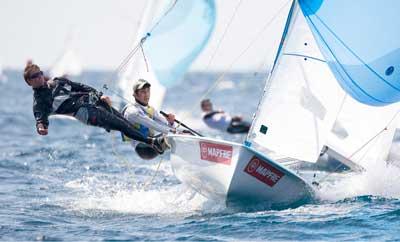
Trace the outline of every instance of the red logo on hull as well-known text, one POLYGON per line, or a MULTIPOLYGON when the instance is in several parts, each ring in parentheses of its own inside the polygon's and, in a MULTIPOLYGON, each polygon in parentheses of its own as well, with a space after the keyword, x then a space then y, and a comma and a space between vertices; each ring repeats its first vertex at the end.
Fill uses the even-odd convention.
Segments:
POLYGON ((284 176, 284 173, 269 164, 263 160, 255 156, 254 155, 245 168, 244 171, 262 182, 272 187, 284 176))
POLYGON ((206 142, 200 142, 200 149, 201 159, 204 160, 230 165, 232 157, 233 150, 232 146, 228 145, 218 144, 206 142))

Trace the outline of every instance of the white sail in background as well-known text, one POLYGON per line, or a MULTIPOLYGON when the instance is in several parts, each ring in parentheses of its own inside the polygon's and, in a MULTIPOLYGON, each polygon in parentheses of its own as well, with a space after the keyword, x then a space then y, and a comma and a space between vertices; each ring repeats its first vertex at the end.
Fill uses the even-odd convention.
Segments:
POLYGON ((82 65, 75 51, 70 47, 66 47, 64 51, 60 57, 57 60, 53 66, 50 71, 50 75, 53 77, 56 77, 65 75, 69 75, 76 76, 81 74, 82 70, 82 65))
POLYGON ((57 77, 67 75, 77 76, 81 74, 82 70, 82 64, 78 55, 74 47, 73 42, 76 28, 71 28, 65 39, 64 44, 63 50, 55 61, 50 70, 50 77, 57 77))
POLYGON ((254 141, 259 145, 282 155, 312 162, 316 161, 334 122, 344 94, 324 59, 309 27, 296 1, 295 0, 286 35, 283 39, 283 46, 265 88, 265 92, 252 126, 252 131, 249 135, 250 141, 254 141))

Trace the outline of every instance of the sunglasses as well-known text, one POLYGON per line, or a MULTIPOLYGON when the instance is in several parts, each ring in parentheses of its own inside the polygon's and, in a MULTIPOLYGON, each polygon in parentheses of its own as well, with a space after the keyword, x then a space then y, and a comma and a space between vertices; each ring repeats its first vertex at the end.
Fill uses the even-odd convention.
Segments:
POLYGON ((35 73, 31 75, 30 75, 29 79, 34 79, 39 77, 43 75, 43 73, 44 72, 40 71, 36 73, 35 73))

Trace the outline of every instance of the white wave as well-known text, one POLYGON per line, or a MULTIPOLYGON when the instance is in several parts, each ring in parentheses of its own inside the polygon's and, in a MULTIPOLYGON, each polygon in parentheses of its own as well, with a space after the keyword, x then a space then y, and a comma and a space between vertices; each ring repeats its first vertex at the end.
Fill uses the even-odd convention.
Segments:
POLYGON ((136 166, 135 169, 139 170, 151 168, 146 174, 132 174, 131 170, 124 174, 118 175, 118 178, 101 174, 96 174, 92 176, 86 176, 81 179, 74 180, 66 183, 65 187, 73 190, 77 197, 70 197, 62 202, 66 206, 73 210, 86 213, 86 211, 99 210, 107 212, 112 212, 154 215, 161 215, 180 214, 184 216, 201 213, 213 213, 225 209, 225 205, 208 199, 197 193, 189 187, 181 184, 170 185, 166 180, 170 179, 173 175, 170 166, 164 166, 156 173, 158 164, 145 165, 136 166), (151 185, 147 185, 152 179, 154 174, 157 180, 163 180, 160 182, 153 181, 151 185))
POLYGON ((359 174, 349 174, 343 177, 333 180, 333 182, 329 182, 322 184, 322 187, 318 193, 319 197, 323 200, 337 201, 346 198, 367 195, 380 196, 380 197, 400 199, 400 168, 392 163, 388 163, 384 161, 374 162, 364 164, 366 171, 359 174))
POLYGON ((117 189, 112 193, 106 192, 102 193, 88 194, 78 198, 70 204, 71 208, 74 210, 100 210, 124 213, 144 214, 151 215, 186 214, 217 211, 220 210, 215 208, 223 209, 223 206, 217 206, 214 204, 210 204, 210 201, 205 198, 184 185, 177 185, 175 186, 168 187, 161 189, 148 190, 136 189, 128 190, 120 189, 122 190, 117 189))

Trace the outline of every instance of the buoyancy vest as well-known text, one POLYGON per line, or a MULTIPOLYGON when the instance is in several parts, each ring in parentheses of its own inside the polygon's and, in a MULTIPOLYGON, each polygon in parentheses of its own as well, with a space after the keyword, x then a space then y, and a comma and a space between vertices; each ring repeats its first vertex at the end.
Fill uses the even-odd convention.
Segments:
POLYGON ((211 127, 209 128, 217 129, 222 131, 226 131, 230 124, 231 123, 231 119, 230 115, 222 111, 211 111, 211 112, 203 114, 203 120, 207 126, 211 127))
MULTIPOLYGON (((134 128, 140 132, 144 137, 153 136, 154 134, 154 130, 151 129, 144 125, 137 122, 132 124, 134 128)), ((140 109, 150 118, 154 120, 155 109, 153 107, 149 106, 147 106, 145 107, 139 104, 135 103, 134 105, 135 107, 140 109)), ((128 142, 132 140, 128 137, 122 134, 122 140, 128 142)), ((125 112, 128 107, 128 105, 123 108, 122 112, 123 116, 125 112)))

